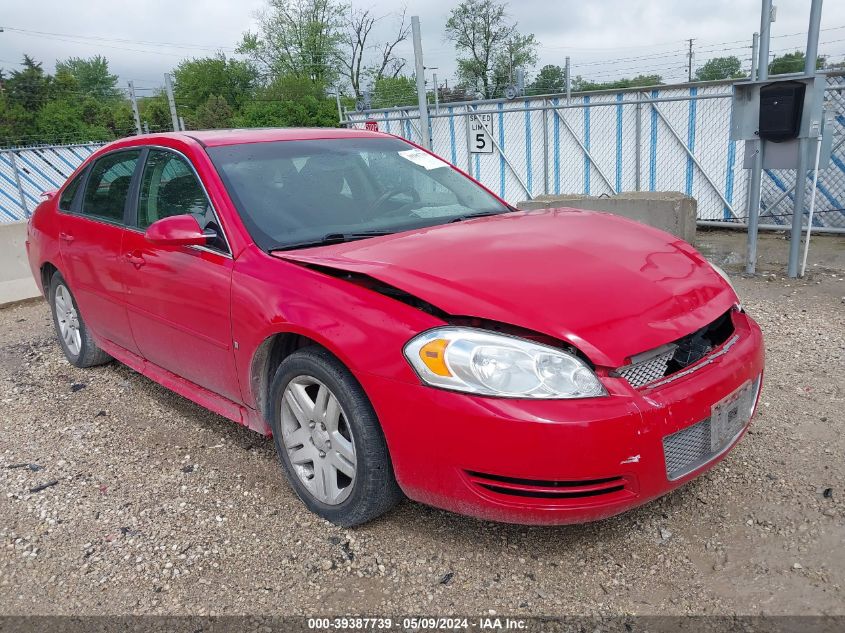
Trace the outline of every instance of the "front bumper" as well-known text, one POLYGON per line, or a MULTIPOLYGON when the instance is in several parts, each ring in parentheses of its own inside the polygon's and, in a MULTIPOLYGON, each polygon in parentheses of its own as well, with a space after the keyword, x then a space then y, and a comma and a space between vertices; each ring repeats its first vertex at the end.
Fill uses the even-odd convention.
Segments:
POLYGON ((662 439, 710 417, 713 405, 763 373, 764 358, 761 330, 745 313, 733 313, 736 339, 724 353, 715 353, 696 364, 697 369, 657 387, 634 390, 623 378, 603 377, 609 397, 578 400, 512 400, 471 396, 367 375, 361 378, 384 428, 398 482, 408 497, 423 503, 483 519, 528 524, 563 524, 584 522, 612 516, 663 495, 711 468, 730 451, 745 431, 711 459, 678 478, 668 479, 662 439))

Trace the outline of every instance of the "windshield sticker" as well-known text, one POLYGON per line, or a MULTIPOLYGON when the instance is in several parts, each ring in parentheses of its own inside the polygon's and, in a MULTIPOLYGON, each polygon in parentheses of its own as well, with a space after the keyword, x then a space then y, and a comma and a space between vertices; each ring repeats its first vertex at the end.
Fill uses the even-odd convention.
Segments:
POLYGON ((448 166, 448 164, 438 158, 419 149, 409 149, 411 150, 399 151, 398 154, 407 160, 421 166, 427 170, 432 170, 434 169, 448 166))

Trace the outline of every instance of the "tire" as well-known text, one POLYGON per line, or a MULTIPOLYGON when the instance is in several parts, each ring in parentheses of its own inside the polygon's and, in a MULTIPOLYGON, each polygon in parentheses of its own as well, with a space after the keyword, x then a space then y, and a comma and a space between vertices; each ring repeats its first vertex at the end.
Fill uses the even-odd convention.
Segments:
POLYGON ((62 275, 56 270, 50 281, 48 296, 53 317, 54 326, 59 343, 68 361, 76 367, 83 368, 104 364, 112 360, 110 356, 96 345, 80 313, 74 297, 62 275), (63 327, 65 332, 71 332, 66 338, 63 334, 63 327))
POLYGON ((287 478, 297 495, 312 512, 339 526, 350 527, 365 523, 391 510, 403 497, 395 478, 387 446, 375 412, 361 386, 347 368, 325 349, 315 346, 301 349, 282 360, 270 387, 270 420, 278 456, 287 478), (312 411, 300 404, 314 404, 312 411), (332 404, 332 396, 337 404, 336 409, 332 404), (354 466, 350 475, 350 462, 354 466))

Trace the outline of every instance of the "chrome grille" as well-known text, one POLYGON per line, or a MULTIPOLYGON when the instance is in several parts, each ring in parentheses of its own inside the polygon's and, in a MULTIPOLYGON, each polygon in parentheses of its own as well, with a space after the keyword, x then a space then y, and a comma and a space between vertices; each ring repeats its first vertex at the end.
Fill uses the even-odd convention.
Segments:
POLYGON ((638 388, 665 376, 669 362, 675 353, 674 348, 668 351, 641 362, 632 364, 618 369, 617 373, 628 381, 634 388, 638 388))
POLYGON ((671 435, 664 437, 663 444, 667 476, 669 480, 677 479, 704 464, 712 457, 710 419, 709 417, 704 420, 683 429, 671 435))

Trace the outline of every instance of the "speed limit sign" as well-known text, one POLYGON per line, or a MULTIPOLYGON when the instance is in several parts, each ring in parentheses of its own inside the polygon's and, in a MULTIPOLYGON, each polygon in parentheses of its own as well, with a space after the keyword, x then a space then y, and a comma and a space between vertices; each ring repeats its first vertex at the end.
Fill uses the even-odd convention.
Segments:
POLYGON ((468 137, 468 145, 471 153, 491 154, 494 150, 492 139, 494 133, 493 122, 493 117, 491 113, 478 113, 469 116, 468 137))

